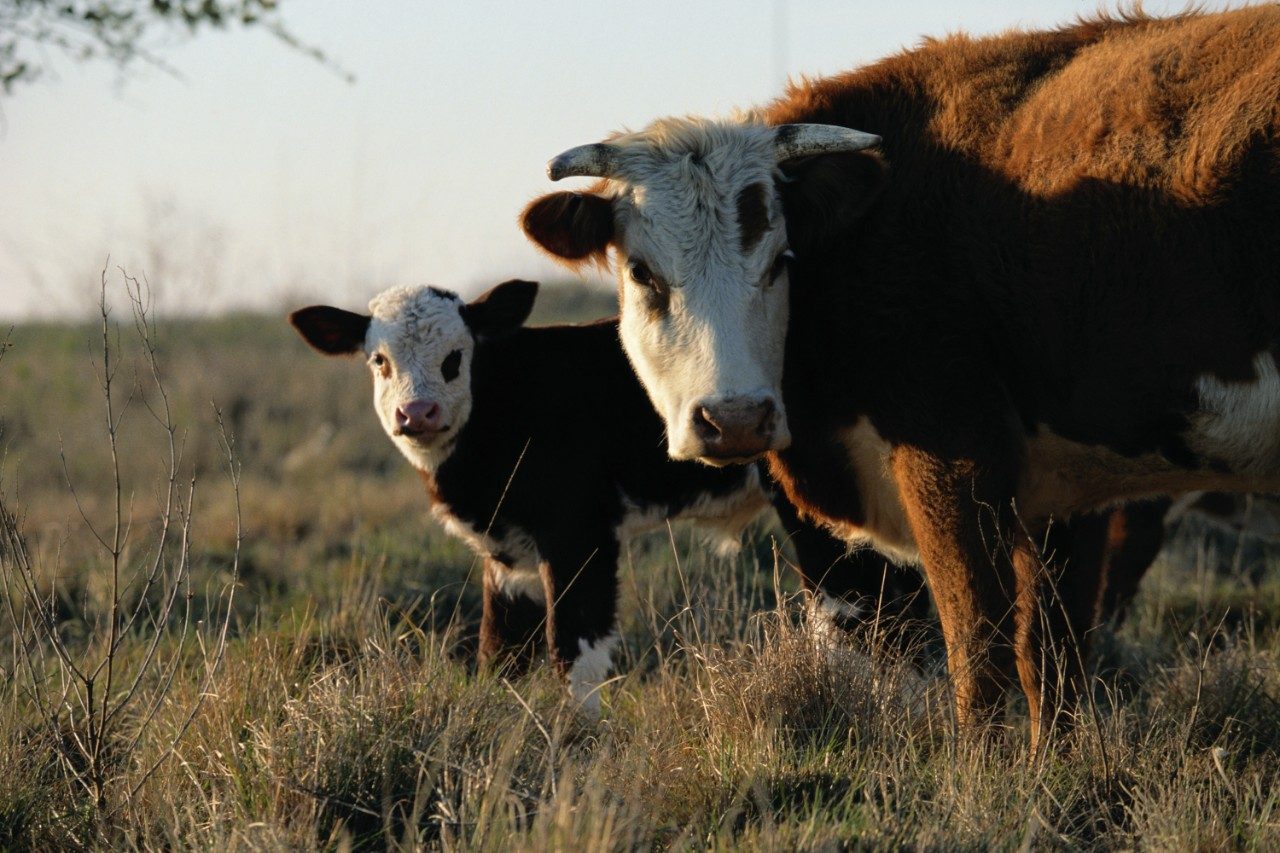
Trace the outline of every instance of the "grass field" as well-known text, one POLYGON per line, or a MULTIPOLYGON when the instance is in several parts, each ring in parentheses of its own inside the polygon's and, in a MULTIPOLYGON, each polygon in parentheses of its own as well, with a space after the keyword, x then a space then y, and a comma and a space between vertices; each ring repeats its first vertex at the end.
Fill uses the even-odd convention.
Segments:
MULTIPOLYGON (((1026 709, 1013 702, 1006 732, 976 744, 955 738, 944 672, 934 644, 926 648, 924 701, 903 701, 904 664, 874 647, 875 668, 818 653, 802 630, 801 602, 767 524, 753 531, 740 557, 716 558, 683 528, 632 544, 622 575, 622 644, 599 722, 581 718, 546 671, 510 683, 473 666, 479 595, 476 559, 429 520, 420 483, 376 425, 363 365, 313 356, 279 316, 160 322, 151 337, 166 397, 159 394, 121 282, 109 278, 118 478, 104 414, 102 329, 92 324, 18 326, 0 363, 4 589, 0 612, 0 848, 359 848, 539 849, 912 847, 916 848, 1277 849, 1280 834, 1280 579, 1268 569, 1257 586, 1218 571, 1194 540, 1164 553, 1146 580, 1130 621, 1097 641, 1097 689, 1078 729, 1037 764, 1025 762, 1026 709), (177 504, 166 497, 171 468, 165 405, 175 429, 177 504), (120 482, 121 536, 116 539, 116 482, 120 482)), ((545 294, 536 321, 608 314, 611 296, 567 288, 545 294)))

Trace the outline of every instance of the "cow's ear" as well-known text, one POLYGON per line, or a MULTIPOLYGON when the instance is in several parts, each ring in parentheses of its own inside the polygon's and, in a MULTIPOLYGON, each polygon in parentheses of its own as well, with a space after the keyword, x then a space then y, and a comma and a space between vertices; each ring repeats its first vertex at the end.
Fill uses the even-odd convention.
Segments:
POLYGON ((516 330, 526 321, 533 307, 538 288, 537 282, 514 279, 497 285, 462 307, 462 316, 476 337, 496 337, 516 330))
POLYGON ((565 191, 548 194, 534 200, 526 207, 521 216, 521 225, 527 236, 557 260, 572 268, 577 268, 588 262, 604 262, 607 258, 607 249, 614 236, 613 205, 611 199, 591 193, 565 191))
POLYGON ((785 179, 780 183, 789 241, 792 249, 800 256, 819 249, 830 240, 845 232, 865 216, 887 182, 887 164, 879 154, 869 151, 814 156, 787 162, 782 167, 785 179))
POLYGON ((363 347, 372 317, 328 306, 311 306, 292 312, 289 316, 289 322, 312 347, 326 355, 346 355, 355 353, 363 347))

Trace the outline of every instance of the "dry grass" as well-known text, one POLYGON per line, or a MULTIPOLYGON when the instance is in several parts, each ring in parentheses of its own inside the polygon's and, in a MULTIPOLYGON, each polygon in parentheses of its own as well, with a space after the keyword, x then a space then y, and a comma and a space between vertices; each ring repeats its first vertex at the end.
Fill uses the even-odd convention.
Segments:
MULTIPOLYGON (((923 682, 891 652, 872 648, 874 664, 820 654, 801 630, 793 586, 777 569, 768 530, 758 530, 740 558, 715 559, 685 532, 636 544, 624 566, 620 676, 604 690, 604 719, 582 720, 546 671, 510 683, 474 670, 469 648, 479 605, 471 554, 442 536, 427 518, 421 487, 377 429, 360 368, 313 358, 280 319, 245 318, 162 326, 160 356, 186 438, 186 466, 203 477, 193 529, 192 576, 197 608, 212 608, 235 542, 232 493, 218 477, 210 399, 229 413, 240 449, 246 534, 239 593, 225 660, 192 728, 176 738, 204 680, 200 655, 188 653, 159 712, 133 751, 115 751, 106 815, 72 783, 12 656, 12 626, 0 621, 6 649, 0 662, 0 847, 280 848, 625 849, 640 847, 827 849, 842 847, 1275 849, 1280 843, 1280 580, 1269 570, 1256 590, 1210 572, 1192 548, 1165 554, 1146 583, 1131 622, 1099 643, 1098 712, 1038 765, 1024 763, 1025 713, 1014 704, 1008 732, 976 745, 956 741, 936 647, 926 648, 923 682), (133 798, 126 793, 178 738, 175 750, 133 798)), ((90 518, 110 506, 84 327, 19 327, 0 368, 5 491, 25 509, 24 525, 70 643, 89 642, 94 616, 105 607, 102 572, 62 481, 58 437, 90 518)), ((154 498, 159 461, 147 423, 140 418, 121 429, 129 495, 139 515, 154 498)), ((124 658, 142 653, 147 636, 126 638, 124 658)), ((212 644, 213 625, 196 629, 212 644)))

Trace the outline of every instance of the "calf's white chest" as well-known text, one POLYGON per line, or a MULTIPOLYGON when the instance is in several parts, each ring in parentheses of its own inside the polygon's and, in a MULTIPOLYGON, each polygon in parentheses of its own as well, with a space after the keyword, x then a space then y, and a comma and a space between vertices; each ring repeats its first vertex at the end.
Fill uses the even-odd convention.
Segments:
POLYGON ((737 488, 721 494, 703 492, 682 509, 673 513, 668 506, 658 505, 643 506, 623 493, 624 518, 615 528, 615 534, 621 543, 638 536, 661 528, 668 521, 691 521, 711 537, 713 548, 722 556, 732 555, 740 548, 742 532, 768 505, 761 483, 758 469, 752 465, 746 472, 743 483, 737 488))
POLYGON ((541 560, 535 541, 527 533, 513 528, 506 529, 500 537, 478 529, 468 522, 454 515, 447 504, 439 502, 432 505, 431 512, 450 534, 465 541, 479 556, 486 557, 500 555, 509 562, 506 567, 496 566, 491 562, 487 568, 494 586, 507 598, 525 597, 541 602, 545 596, 539 569, 541 560))

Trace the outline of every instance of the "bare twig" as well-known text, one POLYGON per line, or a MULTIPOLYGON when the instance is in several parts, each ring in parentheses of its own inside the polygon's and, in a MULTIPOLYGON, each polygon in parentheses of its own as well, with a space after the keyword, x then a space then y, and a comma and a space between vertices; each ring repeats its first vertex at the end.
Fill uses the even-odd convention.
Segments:
POLYGON ((107 581, 105 613, 84 613, 88 637, 74 644, 63 635, 56 612, 57 575, 41 571, 22 534, 19 518, 0 495, 0 564, 6 609, 14 627, 15 659, 25 682, 22 686, 51 737, 69 785, 88 796, 101 835, 116 811, 129 806, 183 738, 212 692, 225 654, 239 571, 241 546, 240 473, 232 439, 218 410, 215 414, 235 502, 236 536, 231 574, 213 608, 214 618, 209 628, 193 627, 191 579, 195 477, 182 490, 182 449, 160 366, 156 324, 150 310, 150 288, 146 282, 119 270, 132 311, 133 331, 143 357, 137 379, 126 392, 122 388, 124 351, 119 326, 112 319, 108 296, 108 279, 105 267, 99 279, 100 359, 92 364, 105 408, 102 422, 110 465, 111 521, 95 525, 72 479, 65 451, 60 451, 66 483, 84 525, 100 548, 107 581), (163 488, 151 542, 132 558, 133 503, 126 491, 125 459, 121 442, 129 408, 135 399, 141 400, 163 433, 167 455, 163 488), (135 754, 162 708, 169 707, 176 675, 183 666, 194 638, 205 668, 200 687, 161 753, 129 780, 123 760, 135 754), (141 654, 124 656, 125 642, 132 637, 140 638, 141 654), (46 577, 53 579, 48 596, 40 591, 46 577), (154 400, 141 393, 144 384, 154 400))

